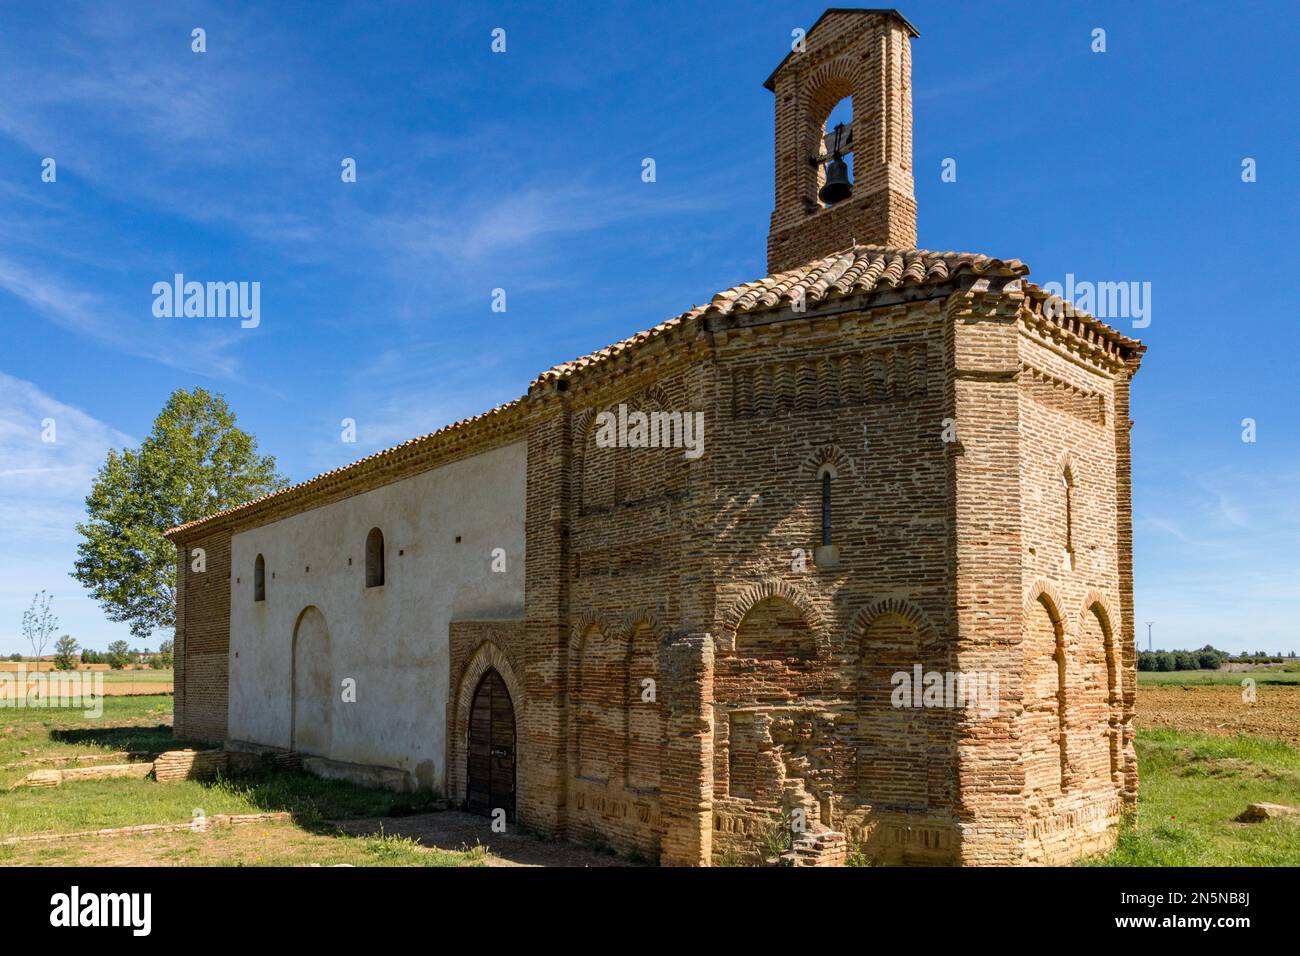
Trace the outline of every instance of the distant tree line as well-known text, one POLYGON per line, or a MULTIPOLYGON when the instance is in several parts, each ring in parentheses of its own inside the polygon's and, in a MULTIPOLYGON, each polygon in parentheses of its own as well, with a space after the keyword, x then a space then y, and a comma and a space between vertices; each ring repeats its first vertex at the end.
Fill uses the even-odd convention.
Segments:
POLYGON ((1233 657, 1233 661, 1256 663, 1283 663, 1296 658, 1296 651, 1291 651, 1285 655, 1278 653, 1271 653, 1263 651, 1257 651, 1252 653, 1242 653, 1233 657))
POLYGON ((1227 652, 1216 649, 1210 644, 1198 650, 1172 650, 1138 651, 1137 666, 1138 671, 1156 671, 1217 670, 1233 656, 1227 652))
MULTIPOLYGON (((71 670, 79 665, 106 664, 112 669, 122 669, 131 663, 146 664, 154 668, 168 669, 174 666, 173 640, 162 641, 157 652, 147 649, 131 648, 125 640, 118 640, 111 643, 105 651, 98 651, 89 648, 81 649, 78 642, 70 635, 65 634, 55 642, 54 667, 60 670, 71 670)), ((25 658, 21 653, 13 653, 9 659, 14 662, 22 662, 25 658)))

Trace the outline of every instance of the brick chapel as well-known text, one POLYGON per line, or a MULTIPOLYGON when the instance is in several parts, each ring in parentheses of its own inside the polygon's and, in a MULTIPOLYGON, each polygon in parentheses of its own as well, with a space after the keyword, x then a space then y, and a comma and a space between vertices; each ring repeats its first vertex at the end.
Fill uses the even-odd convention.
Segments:
POLYGON ((918 32, 895 10, 829 9, 765 82, 775 99, 775 202, 768 239, 769 276, 728 290, 649 330, 542 373, 519 399, 276 493, 168 531, 177 548, 175 727, 180 739, 220 741, 229 752, 287 755, 318 774, 444 795, 456 805, 568 840, 597 843, 673 866, 754 862, 783 850, 787 863, 836 863, 852 852, 873 863, 995 865, 1065 862, 1109 847, 1137 795, 1129 392, 1144 346, 1044 293, 1019 259, 916 249, 910 46, 918 32), (677 432, 695 415, 702 446, 684 453, 677 432), (826 129, 833 107, 851 96, 849 126, 826 129))

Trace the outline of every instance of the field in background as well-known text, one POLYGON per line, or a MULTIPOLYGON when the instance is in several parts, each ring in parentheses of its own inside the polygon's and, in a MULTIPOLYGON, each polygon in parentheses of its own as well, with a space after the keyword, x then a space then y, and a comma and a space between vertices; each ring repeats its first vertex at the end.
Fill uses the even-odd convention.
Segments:
POLYGON ((1243 680, 1249 678, 1257 684, 1300 684, 1300 666, 1289 669, 1274 666, 1247 670, 1205 670, 1183 671, 1139 671, 1137 675, 1138 685, 1189 685, 1216 684, 1241 686, 1243 680))
POLYGON ((1243 675, 1229 675, 1237 678, 1231 682, 1195 680, 1196 675, 1215 672, 1190 672, 1190 679, 1184 683, 1139 683, 1137 701, 1137 722, 1140 729, 1161 729, 1208 735, 1244 735, 1275 739, 1300 747, 1300 684, 1290 680, 1277 680, 1260 673, 1246 675, 1255 681, 1253 703, 1248 702, 1240 683, 1243 675))
POLYGON ((36 662, 20 663, 0 660, 0 670, 16 674, 21 666, 29 673, 38 671, 54 675, 63 674, 89 673, 103 677, 105 696, 171 694, 174 689, 174 671, 170 669, 133 669, 113 670, 107 665, 96 664, 79 667, 72 671, 56 671, 51 662, 41 661, 39 669, 36 662))

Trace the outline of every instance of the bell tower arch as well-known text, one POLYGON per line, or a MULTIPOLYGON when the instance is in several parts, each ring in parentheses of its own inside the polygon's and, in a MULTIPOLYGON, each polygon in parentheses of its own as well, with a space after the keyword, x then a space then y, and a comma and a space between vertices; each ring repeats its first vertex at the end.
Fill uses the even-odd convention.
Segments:
POLYGON ((911 39, 920 35, 897 11, 878 9, 831 9, 818 20, 764 84, 775 94, 775 202, 768 245, 768 272, 777 273, 849 247, 852 243, 910 248, 916 247, 916 206, 912 173, 911 39), (841 100, 852 97, 852 117, 845 129, 827 128, 827 120, 841 100), (836 155, 853 157, 852 181, 845 191, 834 163, 836 155), (828 174, 841 188, 825 191, 828 174))

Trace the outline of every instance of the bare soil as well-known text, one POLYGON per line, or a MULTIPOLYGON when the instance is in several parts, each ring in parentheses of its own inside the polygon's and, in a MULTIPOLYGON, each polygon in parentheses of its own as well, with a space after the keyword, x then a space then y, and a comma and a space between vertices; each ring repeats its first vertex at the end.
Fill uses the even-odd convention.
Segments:
POLYGON ((1300 685, 1261 684, 1256 687, 1254 704, 1246 703, 1241 686, 1229 685, 1172 686, 1142 685, 1137 690, 1136 718, 1138 726, 1143 729, 1164 728, 1209 735, 1246 735, 1281 740, 1300 747, 1300 685))

